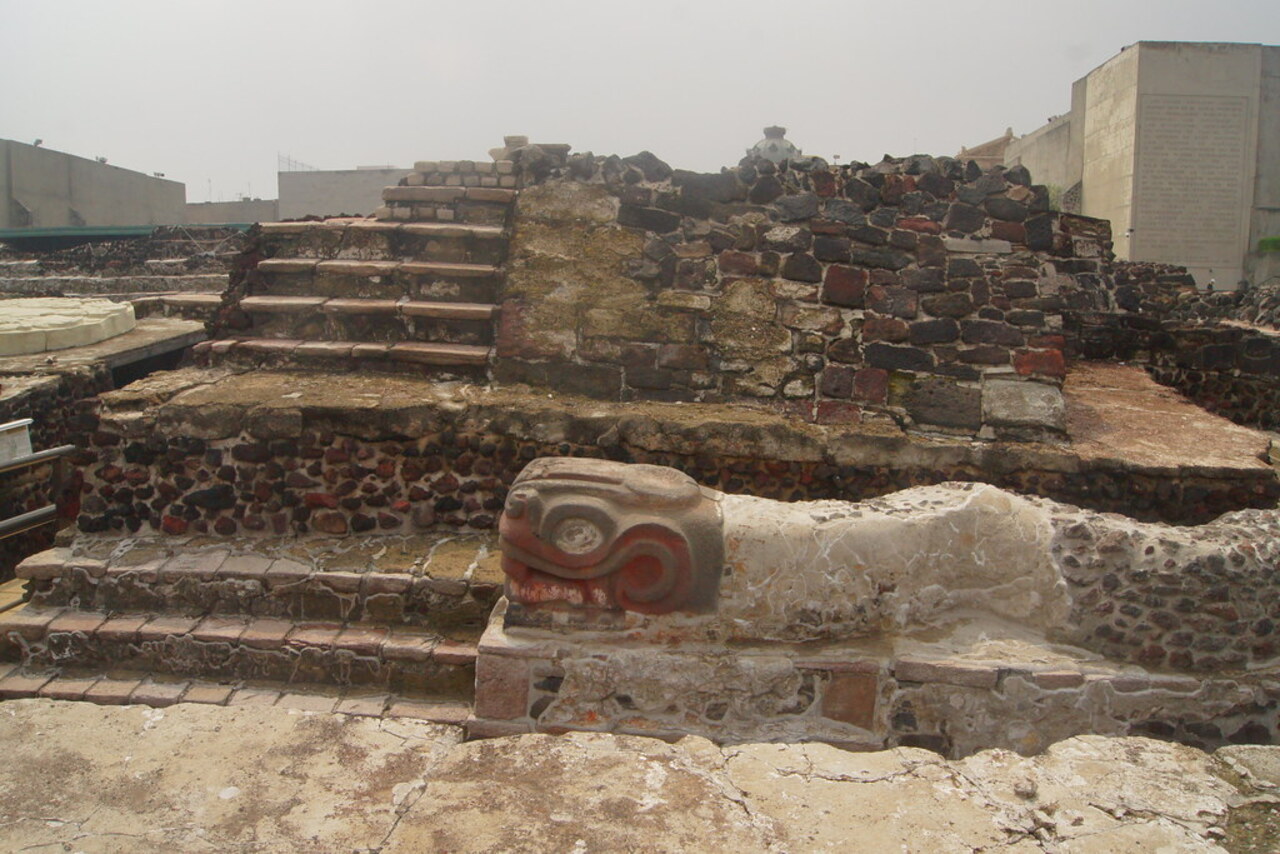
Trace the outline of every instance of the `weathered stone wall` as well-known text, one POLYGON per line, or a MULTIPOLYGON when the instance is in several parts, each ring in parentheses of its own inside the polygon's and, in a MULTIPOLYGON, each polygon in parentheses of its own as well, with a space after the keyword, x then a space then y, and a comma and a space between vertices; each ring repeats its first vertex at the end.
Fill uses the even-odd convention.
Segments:
POLYGON ((497 341, 496 377, 612 399, 771 401, 777 408, 823 423, 889 418, 928 429, 972 434, 989 425, 997 435, 1008 426, 983 419, 984 382, 1000 377, 1056 386, 1064 375, 1062 310, 1106 307, 1101 277, 1110 252, 1110 232, 1104 222, 1048 211, 1048 193, 1020 169, 982 173, 953 160, 922 157, 832 168, 816 159, 781 165, 752 160, 714 176, 675 171, 645 152, 625 159, 574 155, 546 180, 521 191, 497 341))
POLYGON ((1151 314, 1081 312, 1067 317, 1068 353, 1085 358, 1141 362, 1156 381, 1176 389, 1206 409, 1241 424, 1272 430, 1280 429, 1280 332, 1261 327, 1211 322, 1197 325, 1176 321, 1163 321, 1151 314))
MULTIPOLYGON (((33 451, 42 451, 68 443, 86 447, 97 419, 92 412, 97 394, 112 387, 111 374, 102 366, 65 369, 53 375, 0 378, 0 423, 25 418, 34 419, 29 429, 33 451)), ((68 518, 75 518, 79 498, 73 487, 61 496, 52 493, 51 466, 42 466, 35 470, 0 474, 0 519, 58 502, 68 518)), ((52 524, 0 541, 0 580, 12 578, 15 565, 25 557, 50 545, 56 528, 52 524)), ((72 456, 72 463, 84 463, 83 456, 72 456)), ((78 485, 79 475, 71 481, 78 485)))
POLYGON ((829 497, 856 500, 912 486, 952 480, 973 480, 1147 519, 1200 522, 1241 506, 1270 506, 1280 489, 1271 471, 1261 466, 1255 473, 1143 469, 1090 462, 1036 445, 935 443, 911 439, 897 431, 857 432, 779 419, 747 410, 653 404, 640 412, 581 400, 501 392, 476 402, 456 401, 452 389, 390 377, 379 380, 380 393, 361 398, 362 380, 302 373, 281 375, 238 376, 222 394, 210 373, 187 370, 153 375, 124 389, 102 395, 101 419, 82 459, 86 483, 79 521, 82 530, 250 533, 401 531, 434 524, 485 529, 494 525, 510 483, 528 461, 540 456, 582 456, 674 466, 717 490, 788 500, 829 497))

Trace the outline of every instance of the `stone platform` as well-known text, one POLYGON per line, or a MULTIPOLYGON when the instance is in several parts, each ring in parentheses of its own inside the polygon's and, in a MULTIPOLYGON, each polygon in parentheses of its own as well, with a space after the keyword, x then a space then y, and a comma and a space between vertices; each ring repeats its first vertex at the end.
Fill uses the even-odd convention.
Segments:
POLYGON ((695 737, 671 745, 652 739, 577 733, 558 738, 536 735, 463 743, 458 727, 278 708, 219 708, 185 703, 160 709, 30 700, 0 704, 0 737, 9 747, 9 759, 0 769, 0 848, 118 852, 148 850, 459 852, 625 851, 681 852, 705 850, 710 840, 724 852, 895 851, 1126 852, 1130 851, 1263 852, 1280 846, 1276 796, 1280 782, 1278 748, 1229 747, 1212 754, 1142 738, 1075 737, 1032 759, 990 750, 957 762, 912 747, 859 755, 822 745, 745 744, 723 749, 695 737))
POLYGON ((466 724, 472 738, 531 732, 597 731, 675 739, 694 733, 722 743, 820 741, 858 752, 913 745, 958 758, 992 747, 1034 756, 1060 741, 1081 734, 1153 736, 1211 749, 1229 743, 1270 743, 1280 721, 1280 669, 1212 676, 1181 674, 1118 662, 1082 648, 1054 642, 1024 626, 978 614, 899 636, 806 644, 651 641, 580 632, 559 633, 504 626, 505 600, 478 645, 476 713, 466 724))
POLYGON ((612 403, 535 391, 527 387, 441 383, 410 376, 381 376, 375 385, 363 375, 214 368, 157 374, 102 398, 79 520, 82 531, 253 534, 403 532, 438 523, 481 529, 494 527, 508 485, 529 460, 543 456, 579 456, 674 466, 718 490, 789 500, 832 498, 856 500, 917 485, 951 480, 978 481, 1143 519, 1199 523, 1240 507, 1272 507, 1280 494, 1276 470, 1265 461, 1269 437, 1206 413, 1147 380, 1137 368, 1087 366, 1094 390, 1087 395, 1067 395, 1073 442, 1067 446, 973 441, 905 433, 889 422, 818 426, 762 408, 718 404, 612 403), (1149 404, 1161 407, 1138 434, 1124 420, 1149 404))

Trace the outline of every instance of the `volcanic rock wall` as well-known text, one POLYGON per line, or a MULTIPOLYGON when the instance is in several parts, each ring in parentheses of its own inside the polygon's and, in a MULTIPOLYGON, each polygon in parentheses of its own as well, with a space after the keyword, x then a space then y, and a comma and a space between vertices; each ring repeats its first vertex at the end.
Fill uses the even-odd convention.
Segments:
POLYGON ((496 378, 616 399, 763 401, 821 424, 885 418, 935 431, 1003 436, 1052 433, 1060 427, 1053 416, 1001 417, 1001 395, 986 394, 992 381, 1022 381, 1022 399, 1050 396, 1064 375, 1062 311, 1106 307, 1102 276, 1111 248, 1107 223, 1049 211, 1047 193, 1022 169, 982 173, 948 158, 921 157, 831 168, 818 159, 778 166, 757 159, 710 176, 675 170, 644 152, 625 159, 573 155, 564 168, 520 193, 497 344, 496 378))

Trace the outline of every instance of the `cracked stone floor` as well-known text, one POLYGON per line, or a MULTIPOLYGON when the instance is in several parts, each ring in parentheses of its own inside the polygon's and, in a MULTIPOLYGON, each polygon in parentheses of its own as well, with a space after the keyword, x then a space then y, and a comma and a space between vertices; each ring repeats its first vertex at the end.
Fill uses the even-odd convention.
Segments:
POLYGON ((276 708, 177 705, 166 708, 116 707, 37 699, 0 702, 0 737, 7 753, 0 769, 0 851, 357 852, 796 852, 800 851, 975 852, 1275 851, 1280 844, 1280 748, 1239 746, 1208 754, 1191 748, 1138 738, 1076 737, 1032 759, 994 750, 951 762, 919 748, 855 754, 824 745, 753 744, 722 748, 697 737, 675 743, 600 734, 531 735, 463 743, 461 728, 423 722, 322 714, 276 708))

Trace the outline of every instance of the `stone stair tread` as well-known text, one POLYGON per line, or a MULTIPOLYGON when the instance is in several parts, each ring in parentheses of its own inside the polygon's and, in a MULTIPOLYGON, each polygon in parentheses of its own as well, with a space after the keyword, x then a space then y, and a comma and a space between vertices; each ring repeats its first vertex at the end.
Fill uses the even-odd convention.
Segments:
POLYGON ((492 265, 442 262, 418 261, 409 261, 400 263, 400 271, 409 274, 432 274, 459 278, 493 276, 498 273, 498 268, 492 265))
POLYGON ((354 298, 332 298, 323 302, 320 309, 326 313, 345 314, 396 314, 401 303, 397 299, 374 298, 354 298))
POLYGON ((497 306, 492 304, 430 301, 407 301, 400 304, 400 311, 406 315, 447 319, 470 320, 488 320, 497 312, 497 306))
POLYGON ((44 672, 26 671, 19 665, 0 672, 0 700, 36 697, 85 701, 103 705, 143 705, 163 707, 185 702, 233 706, 244 705, 277 706, 301 710, 373 717, 410 718, 443 724, 462 725, 471 713, 471 704, 454 698, 388 692, 367 686, 342 688, 318 683, 222 682, 200 679, 189 679, 147 671, 113 670, 104 673, 69 668, 44 672))
POLYGON ((262 272, 284 273, 297 272, 311 272, 316 266, 319 259, 286 257, 264 259, 258 262, 257 269, 262 272))
POLYGON ((317 261, 316 266, 316 272, 360 276, 380 276, 393 274, 401 268, 402 262, 391 260, 361 260, 334 259, 317 261))
POLYGON ((395 361, 446 366, 451 365, 482 365, 487 363, 491 350, 490 346, 419 342, 392 343, 345 341, 319 341, 309 342, 296 339, 226 339, 228 345, 218 352, 241 350, 251 352, 274 353, 321 357, 342 357, 348 355, 357 358, 390 359, 395 361))
POLYGON ((476 645, 473 641, 449 640, 437 632, 422 627, 402 625, 391 627, 371 623, 297 622, 282 618, 227 615, 192 617, 168 614, 148 615, 115 615, 105 612, 56 607, 41 608, 29 604, 0 614, 0 651, 15 634, 31 645, 50 635, 75 634, 104 641, 144 644, 189 636, 196 641, 225 643, 257 649, 274 649, 314 647, 347 651, 357 655, 376 655, 388 661, 431 661, 451 665, 466 665, 475 661, 476 645))
POLYGON ((209 293, 190 293, 168 294, 161 297, 164 304, 172 306, 190 306, 197 307, 214 306, 220 304, 222 299, 222 293, 213 292, 209 293))
POLYGON ((387 234, 401 233, 432 237, 448 238, 452 237, 463 238, 497 239, 504 237, 504 231, 501 227, 489 225, 460 223, 403 223, 373 220, 348 220, 339 219, 316 222, 288 223, 262 223, 260 227, 264 235, 291 235, 356 230, 387 234))
POLYGON ((401 342, 391 345, 387 356, 394 361, 411 362, 440 365, 460 365, 464 364, 479 365, 485 364, 488 360, 491 350, 489 346, 414 342, 401 342))
POLYGON ((260 295, 258 296, 246 296, 240 300, 240 307, 250 311, 288 313, 319 307, 326 302, 329 298, 322 296, 288 295, 260 295))

